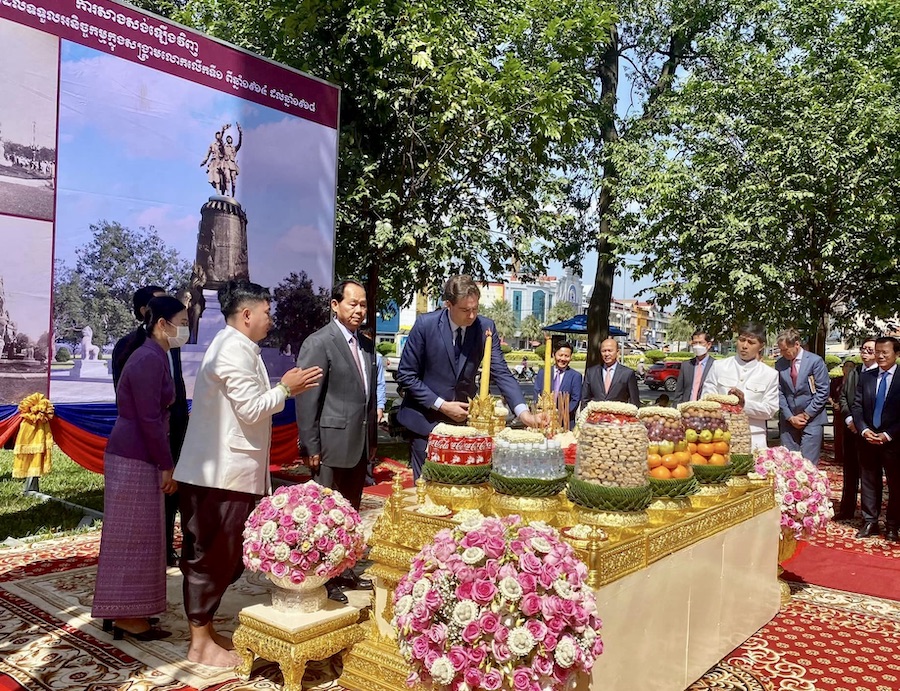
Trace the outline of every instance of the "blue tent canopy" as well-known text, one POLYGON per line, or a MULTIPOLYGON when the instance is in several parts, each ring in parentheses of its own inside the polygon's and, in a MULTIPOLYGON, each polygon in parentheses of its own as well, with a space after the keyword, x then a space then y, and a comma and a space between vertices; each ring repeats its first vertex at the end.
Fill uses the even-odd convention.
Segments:
MULTIPOLYGON (((562 322, 544 327, 544 330, 549 332, 570 333, 587 333, 587 314, 580 314, 562 322)), ((618 336, 627 336, 626 332, 617 327, 610 325, 609 330, 609 335, 613 337, 618 336)))

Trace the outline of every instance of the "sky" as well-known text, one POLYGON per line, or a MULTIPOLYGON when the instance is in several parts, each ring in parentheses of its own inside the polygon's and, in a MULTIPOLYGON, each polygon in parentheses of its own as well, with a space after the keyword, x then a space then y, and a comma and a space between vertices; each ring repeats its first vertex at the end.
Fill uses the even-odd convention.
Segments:
MULTIPOLYGON (((622 273, 620 268, 620 274, 615 276, 613 290, 613 296, 618 299, 639 297, 635 294, 642 289, 653 287, 652 279, 646 278, 635 280, 628 268, 622 273)), ((586 255, 583 264, 582 282, 587 286, 593 285, 598 261, 597 252, 591 252, 586 255)), ((564 270, 562 264, 554 261, 549 264, 548 275, 562 277, 564 270)), ((642 262, 645 258, 640 255, 626 255, 624 259, 625 265, 628 266, 642 262)), ((648 295, 644 294, 639 299, 647 299, 648 295)))
POLYGON ((5 301, 4 310, 9 312, 11 320, 16 323, 18 331, 27 335, 34 341, 50 329, 50 299, 52 240, 52 224, 48 222, 0 215, 0 246, 7 252, 14 252, 16 259, 4 263, 0 270, 4 285, 5 301))
POLYGON ((74 265, 75 249, 91 241, 89 226, 101 220, 115 221, 134 229, 154 225, 161 238, 191 263, 195 257, 200 207, 215 191, 207 181, 206 167, 200 165, 216 132, 228 122, 235 146, 238 140, 237 121, 243 128, 243 143, 238 155, 237 197, 248 216, 250 280, 272 287, 292 271, 305 270, 317 285, 331 285, 333 259, 334 195, 336 176, 336 132, 331 129, 150 68, 64 41, 62 51, 56 257, 74 265))

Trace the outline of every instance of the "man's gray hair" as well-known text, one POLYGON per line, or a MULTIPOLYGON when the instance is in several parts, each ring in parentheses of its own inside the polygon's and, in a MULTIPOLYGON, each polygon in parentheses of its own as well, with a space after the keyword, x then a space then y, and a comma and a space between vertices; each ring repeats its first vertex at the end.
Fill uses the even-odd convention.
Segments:
POLYGON ((801 335, 796 329, 790 328, 782 331, 777 335, 776 342, 778 345, 785 344, 791 346, 797 345, 801 340, 801 335))

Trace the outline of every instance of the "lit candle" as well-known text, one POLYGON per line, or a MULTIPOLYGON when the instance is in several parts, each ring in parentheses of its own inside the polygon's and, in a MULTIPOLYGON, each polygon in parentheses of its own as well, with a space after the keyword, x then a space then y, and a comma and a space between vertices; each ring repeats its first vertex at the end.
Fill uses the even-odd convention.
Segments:
POLYGON ((546 393, 551 393, 551 339, 548 334, 545 341, 544 372, 543 391, 546 393))
POLYGON ((480 398, 484 399, 489 395, 490 373, 492 350, 492 334, 490 330, 486 330, 485 335, 485 341, 484 352, 481 367, 480 394, 480 398))

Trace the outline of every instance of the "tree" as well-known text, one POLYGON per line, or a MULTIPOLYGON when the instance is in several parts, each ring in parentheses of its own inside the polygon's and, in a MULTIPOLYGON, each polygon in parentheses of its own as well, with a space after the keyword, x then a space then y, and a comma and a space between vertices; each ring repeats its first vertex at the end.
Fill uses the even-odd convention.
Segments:
POLYGON ((374 323, 376 309, 391 300, 403 305, 420 288, 438 288, 450 274, 468 272, 481 279, 496 277, 517 266, 521 275, 539 274, 549 256, 546 248, 563 228, 575 222, 569 201, 574 173, 584 166, 602 114, 597 69, 612 19, 610 4, 597 0, 461 0, 452 4, 435 0, 397 0, 392 3, 345 0, 193 0, 186 3, 146 0, 142 4, 204 31, 342 86, 336 271, 341 275, 364 274, 370 300, 369 321, 374 323))
POLYGON ((167 289, 186 284, 190 275, 190 262, 182 259, 176 250, 165 245, 153 227, 132 230, 118 223, 105 221, 89 226, 93 236, 91 241, 76 250, 76 263, 74 271, 63 262, 58 262, 54 288, 54 320, 60 336, 79 338, 81 329, 85 326, 93 328, 95 344, 101 346, 122 336, 134 328, 134 317, 132 309, 132 295, 138 288, 148 285, 159 285, 167 289))
POLYGON ((897 202, 900 197, 900 74, 897 57, 900 40, 900 18, 894 5, 876 0, 788 0, 758 6, 728 29, 709 35, 704 43, 705 60, 697 64, 672 96, 661 101, 666 114, 638 145, 619 148, 618 155, 633 162, 620 193, 638 210, 627 219, 634 240, 651 258, 643 266, 660 284, 656 291, 661 302, 683 299, 682 313, 690 321, 707 325, 715 333, 731 333, 740 322, 755 318, 773 330, 790 325, 798 327, 822 354, 828 327, 851 329, 894 314, 900 297, 900 219, 897 202))
POLYGON ((577 308, 573 303, 566 301, 558 301, 549 310, 547 318, 547 324, 554 324, 573 318, 577 313, 577 308))
POLYGON ((513 336, 516 330, 515 319, 511 304, 505 300, 495 300, 491 306, 484 308, 480 310, 482 314, 495 322, 497 332, 501 339, 505 339, 513 336))
POLYGON ((275 302, 274 327, 274 339, 281 348, 288 346, 293 357, 299 353, 300 346, 306 337, 327 323, 330 315, 329 290, 320 287, 318 293, 315 292, 312 281, 305 272, 292 273, 273 290, 273 297, 275 302))
POLYGON ((523 318, 519 325, 519 332, 522 338, 529 342, 540 339, 543 326, 538 318, 532 314, 523 318))
MULTIPOLYGON (((696 327, 686 319, 679 313, 676 313, 670 320, 667 328, 665 337, 667 341, 684 342, 690 342, 696 327)), ((710 338, 715 338, 714 333, 710 338)))

